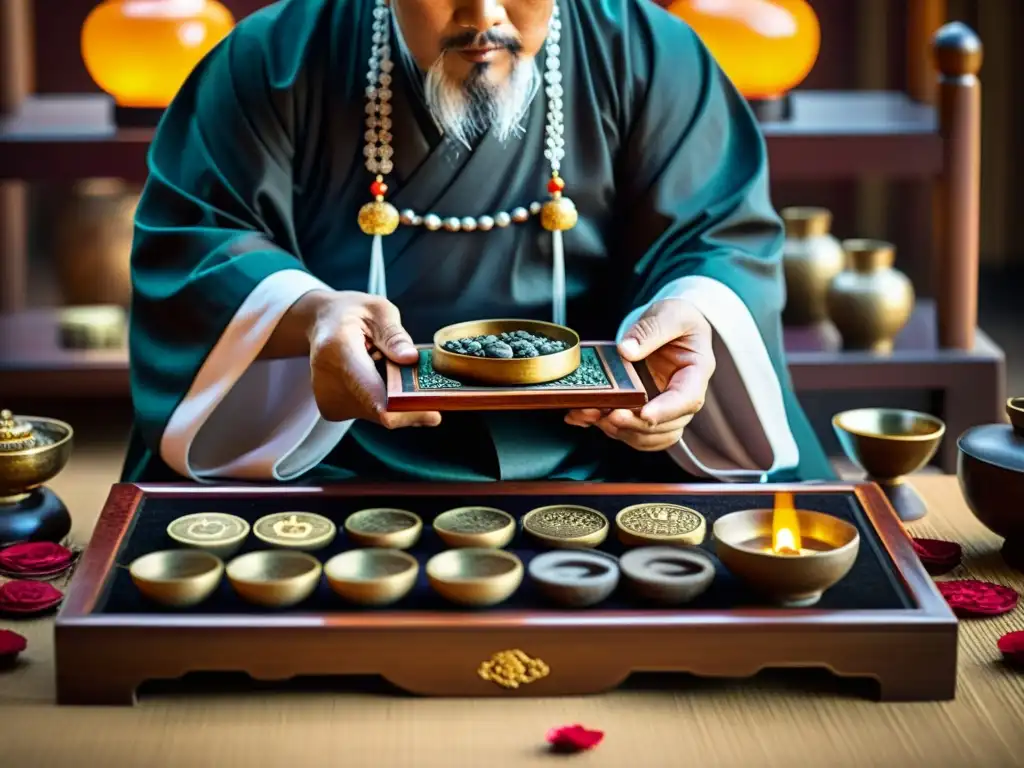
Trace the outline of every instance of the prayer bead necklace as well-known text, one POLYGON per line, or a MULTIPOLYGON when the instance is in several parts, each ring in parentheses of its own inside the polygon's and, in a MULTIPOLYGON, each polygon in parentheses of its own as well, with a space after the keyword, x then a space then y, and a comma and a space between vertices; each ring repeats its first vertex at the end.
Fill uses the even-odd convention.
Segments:
POLYGON ((565 149, 560 51, 561 23, 557 0, 554 5, 545 47, 546 60, 543 78, 547 100, 544 155, 552 170, 547 185, 548 199, 544 204, 534 200, 527 206, 480 216, 443 216, 433 213, 420 214, 410 209, 399 211, 385 199, 389 188, 384 177, 393 171, 391 84, 394 65, 391 56, 389 0, 375 0, 372 29, 372 49, 367 76, 367 112, 364 154, 366 169, 376 177, 369 187, 373 200, 360 209, 358 217, 359 226, 364 233, 373 237, 369 285, 369 293, 386 296, 382 238, 393 233, 400 225, 421 226, 430 231, 445 230, 449 232, 482 232, 528 222, 532 216, 539 216, 541 226, 553 235, 553 321, 562 325, 565 321, 565 277, 562 232, 576 226, 578 215, 574 203, 562 194, 566 185, 559 172, 565 149))

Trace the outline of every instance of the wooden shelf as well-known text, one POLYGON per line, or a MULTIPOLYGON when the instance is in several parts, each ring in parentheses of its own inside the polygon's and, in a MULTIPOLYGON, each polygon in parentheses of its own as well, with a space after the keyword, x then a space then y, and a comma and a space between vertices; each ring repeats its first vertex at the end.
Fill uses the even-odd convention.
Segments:
MULTIPOLYGON (((829 92, 810 91, 793 93, 791 121, 761 124, 769 146, 772 180, 852 178, 874 174, 890 177, 927 177, 939 174, 942 164, 942 140, 937 132, 935 111, 899 92, 829 92)), ((119 177, 142 183, 146 175, 146 154, 153 132, 148 129, 119 129, 114 126, 112 102, 103 95, 32 96, 16 114, 0 119, 0 178, 33 181, 67 181, 92 177, 119 177)))

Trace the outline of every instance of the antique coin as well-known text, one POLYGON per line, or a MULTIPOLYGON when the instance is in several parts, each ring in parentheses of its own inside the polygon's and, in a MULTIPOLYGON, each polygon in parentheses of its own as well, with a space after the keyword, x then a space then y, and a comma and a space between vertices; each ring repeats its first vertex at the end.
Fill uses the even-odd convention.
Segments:
POLYGON ((391 508, 373 508, 355 512, 346 519, 345 530, 353 541, 362 546, 401 549, 406 549, 414 545, 418 540, 422 531, 422 520, 418 515, 406 510, 391 508))
POLYGON ((316 514, 305 512, 282 512, 268 515, 258 519, 253 527, 253 534, 263 542, 275 547, 310 551, 323 548, 334 540, 337 530, 335 524, 327 518, 316 514))
POLYGON ((623 509, 616 515, 616 524, 620 541, 627 546, 641 546, 651 544, 693 546, 698 545, 704 540, 706 533, 706 520, 700 513, 690 508, 667 503, 655 502, 632 505, 623 509))
POLYGON ((512 540, 516 531, 516 520, 509 514, 499 509, 482 506, 468 506, 449 510, 438 515, 433 522, 433 529, 445 543, 452 547, 481 547, 502 548, 512 540))
POLYGON ((523 519, 524 530, 550 546, 570 548, 586 548, 599 546, 607 536, 609 525, 607 518, 598 511, 583 506, 563 504, 557 504, 536 509, 528 513, 523 519))
POLYGON ((178 518, 171 522, 167 529, 168 536, 177 543, 187 546, 206 550, 219 556, 226 556, 232 554, 239 549, 250 531, 249 523, 240 517, 218 512, 205 512, 191 514, 178 518))

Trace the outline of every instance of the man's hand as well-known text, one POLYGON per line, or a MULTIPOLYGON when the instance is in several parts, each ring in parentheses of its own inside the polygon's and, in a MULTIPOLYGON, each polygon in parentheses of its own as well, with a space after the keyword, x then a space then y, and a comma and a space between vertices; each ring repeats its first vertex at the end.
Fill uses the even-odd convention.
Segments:
POLYGON ((375 365, 376 351, 398 364, 414 364, 419 356, 409 335, 402 326, 398 309, 385 299, 358 292, 319 293, 313 321, 309 329, 310 360, 313 392, 321 414, 329 421, 360 419, 375 422, 390 429, 412 426, 436 426, 442 421, 438 412, 419 412, 397 413, 386 411, 386 391, 384 382, 375 365))
POLYGON ((568 424, 584 427, 595 425, 608 435, 642 451, 662 451, 679 441, 686 426, 703 406, 708 386, 715 369, 711 327, 701 312, 691 303, 682 299, 667 299, 654 303, 625 335, 619 345, 620 355, 632 362, 645 360, 648 370, 661 393, 650 400, 638 413, 622 409, 602 412, 596 409, 571 410, 565 419, 568 424))

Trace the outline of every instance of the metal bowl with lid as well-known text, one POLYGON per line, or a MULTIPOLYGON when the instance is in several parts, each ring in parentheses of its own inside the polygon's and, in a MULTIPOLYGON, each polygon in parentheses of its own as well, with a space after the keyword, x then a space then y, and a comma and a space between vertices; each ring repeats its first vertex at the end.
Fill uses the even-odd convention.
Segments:
POLYGON ((67 423, 55 419, 33 416, 15 416, 10 410, 1 410, 0 415, 0 503, 17 501, 56 476, 65 466, 71 455, 73 430, 67 423))

